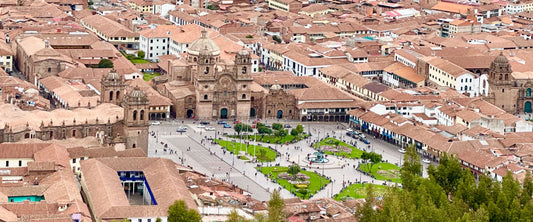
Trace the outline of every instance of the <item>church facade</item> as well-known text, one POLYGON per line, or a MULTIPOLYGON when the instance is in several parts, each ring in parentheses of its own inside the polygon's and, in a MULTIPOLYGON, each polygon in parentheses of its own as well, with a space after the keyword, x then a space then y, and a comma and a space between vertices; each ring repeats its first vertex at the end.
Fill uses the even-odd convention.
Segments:
POLYGON ((177 118, 218 119, 247 119, 256 115, 252 107, 253 98, 251 87, 253 80, 251 74, 252 59, 248 51, 242 49, 236 53, 233 63, 220 60, 220 48, 211 39, 207 38, 207 31, 203 30, 200 40, 198 39, 189 46, 185 61, 170 68, 169 79, 170 82, 165 84, 164 93, 173 100, 174 106, 173 112, 177 118))
POLYGON ((489 102, 508 112, 513 114, 526 113, 532 113, 532 109, 533 97, 532 98, 533 80, 529 77, 528 73, 521 73, 513 72, 508 60, 503 54, 500 54, 491 64, 489 72, 489 94, 485 99, 489 102))

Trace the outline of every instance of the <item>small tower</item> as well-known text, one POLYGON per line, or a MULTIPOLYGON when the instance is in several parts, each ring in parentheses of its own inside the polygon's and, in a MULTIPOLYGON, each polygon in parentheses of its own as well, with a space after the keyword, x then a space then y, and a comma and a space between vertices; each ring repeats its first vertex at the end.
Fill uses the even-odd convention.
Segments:
POLYGON ((124 79, 121 75, 117 74, 113 68, 107 76, 103 76, 101 80, 101 90, 100 99, 102 103, 112 103, 117 105, 121 104, 123 99, 123 95, 125 91, 125 84, 124 79))
POLYGON ((235 61, 236 71, 237 77, 249 77, 249 76, 251 72, 251 57, 249 52, 244 48, 237 53, 235 57, 235 61))
POLYGON ((128 93, 124 99, 123 103, 124 111, 124 129, 125 131, 122 136, 126 138, 126 148, 142 148, 146 153, 148 144, 149 108, 149 101, 145 94, 141 91, 139 87, 136 87, 128 93))
POLYGON ((512 80, 514 80, 511 74, 512 72, 511 66, 509 63, 508 59, 504 56, 502 52, 501 52, 499 56, 495 58, 496 59, 492 62, 491 63, 489 73, 489 80, 491 84, 510 84, 512 80))
POLYGON ((210 53, 206 45, 200 52, 198 58, 197 65, 198 63, 198 71, 197 78, 200 79, 214 79, 215 77, 215 72, 216 74, 215 67, 216 62, 215 60, 215 56, 210 53))

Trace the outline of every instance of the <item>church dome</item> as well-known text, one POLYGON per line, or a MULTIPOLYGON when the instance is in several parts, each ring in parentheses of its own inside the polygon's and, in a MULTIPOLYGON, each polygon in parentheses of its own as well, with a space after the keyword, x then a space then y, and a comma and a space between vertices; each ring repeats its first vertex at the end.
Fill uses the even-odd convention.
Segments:
POLYGON ((499 56, 495 58, 494 62, 497 63, 508 63, 508 59, 504 56, 502 52, 501 52, 499 56))
POLYGON ((208 54, 209 55, 219 55, 220 53, 220 49, 216 43, 212 40, 208 38, 207 37, 207 31, 204 29, 202 32, 201 38, 194 41, 188 48, 188 53, 192 55, 208 54))
POLYGON ((249 52, 244 48, 242 49, 239 51, 238 50, 238 55, 244 56, 248 56, 249 54, 249 52))
POLYGON ((129 97, 132 98, 144 98, 145 96, 145 94, 141 91, 139 87, 135 87, 129 94, 129 97))
POLYGON ((113 68, 108 74, 107 77, 108 80, 118 80, 120 79, 120 75, 117 73, 116 72, 113 68))

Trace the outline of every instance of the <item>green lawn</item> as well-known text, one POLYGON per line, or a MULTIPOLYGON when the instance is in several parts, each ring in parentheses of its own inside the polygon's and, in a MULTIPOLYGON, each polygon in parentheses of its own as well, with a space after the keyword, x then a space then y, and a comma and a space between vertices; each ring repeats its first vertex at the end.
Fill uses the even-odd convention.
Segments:
MULTIPOLYGON (((254 141, 254 140, 259 142, 275 144, 281 144, 297 142, 303 139, 308 137, 307 133, 299 136, 295 137, 291 135, 288 135, 284 137, 280 137, 273 135, 262 135, 264 136, 258 135, 254 135, 242 136, 242 140, 254 141)), ((228 137, 239 139, 239 135, 231 135, 228 137)))
POLYGON ((154 73, 144 73, 143 76, 143 80, 148 81, 149 81, 156 76, 160 76, 161 74, 157 72, 152 72, 154 73))
MULTIPOLYGON (((396 183, 401 183, 400 175, 399 170, 400 172, 400 167, 390 163, 382 163, 384 162, 376 164, 372 167, 370 174, 374 175, 375 179, 379 180, 395 182, 396 183)), ((368 167, 369 169, 368 163, 366 164, 361 164, 360 169, 366 172, 368 172, 368 167)))
POLYGON ((347 147, 351 149, 351 152, 347 152, 339 150, 339 152, 328 151, 324 150, 324 153, 330 155, 341 156, 347 158, 353 159, 356 158, 360 158, 363 152, 363 151, 358 149, 355 147, 351 145, 334 138, 329 137, 322 140, 317 143, 315 143, 313 147, 323 149, 320 147, 325 146, 331 146, 332 148, 336 148, 336 143, 338 143, 338 146, 347 147))
POLYGON ((302 173, 310 177, 310 183, 307 189, 309 192, 305 197, 301 194, 295 186, 284 179, 280 179, 277 177, 278 173, 287 172, 288 167, 283 167, 279 166, 277 167, 259 167, 260 172, 266 175, 270 178, 275 181, 283 187, 291 192, 300 198, 304 199, 308 199, 312 195, 313 195, 319 191, 321 187, 323 187, 330 183, 330 180, 319 175, 313 172, 307 171, 299 171, 302 173))
POLYGON ((276 152, 266 147, 259 146, 253 145, 247 145, 243 143, 234 142, 223 140, 218 140, 217 138, 216 142, 221 146, 227 150, 231 152, 236 151, 244 151, 250 155, 256 157, 259 161, 263 162, 267 162, 274 161, 277 155, 276 152), (265 155, 261 155, 261 152, 265 153, 263 154, 265 155), (255 155, 254 152, 254 146, 255 148, 255 155))
POLYGON ((129 60, 131 61, 131 62, 135 64, 144 63, 149 63, 149 61, 143 59, 133 58, 129 60))
MULTIPOLYGON (((341 191, 339 194, 335 195, 334 199, 338 201, 341 201, 348 197, 350 197, 356 199, 365 198, 366 196, 366 188, 370 185, 368 184, 352 184, 341 191)), ((375 185, 374 183, 373 187, 376 194, 376 196, 380 196, 384 194, 387 188, 387 186, 383 185, 375 185)))

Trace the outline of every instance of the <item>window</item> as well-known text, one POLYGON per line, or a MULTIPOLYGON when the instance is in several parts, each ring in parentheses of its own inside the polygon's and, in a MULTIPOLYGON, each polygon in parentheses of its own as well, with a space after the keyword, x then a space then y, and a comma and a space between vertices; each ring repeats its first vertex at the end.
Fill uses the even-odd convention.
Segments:
POLYGON ((242 88, 245 89, 246 89, 247 85, 243 85, 242 88))
POLYGON ((22 161, 20 159, 18 162, 18 166, 21 167, 22 165, 22 161))
POLYGON ((9 167, 9 161, 6 161, 6 167, 9 167))
POLYGON ((153 43, 153 39, 152 40, 151 38, 150 43, 153 43))
POLYGON ((51 68, 49 66, 48 71, 49 72, 51 72, 51 68))
POLYGON ((72 130, 72 136, 75 137, 76 135, 76 130, 72 130))
POLYGON ((207 100, 208 99, 208 95, 204 95, 204 100, 207 100))
POLYGON ((502 89, 502 93, 504 93, 504 89, 502 89))
POLYGON ((75 157, 73 160, 73 163, 76 163, 77 159, 75 157))
POLYGON ((140 120, 144 120, 144 110, 141 110, 140 115, 140 120))
POLYGON ((133 111, 133 120, 137 120, 137 111, 135 111, 137 110, 133 111))
POLYGON ((246 94, 242 94, 242 99, 246 99, 246 94))
POLYGON ((209 72, 209 67, 205 67, 205 69, 204 74, 208 74, 209 72))

